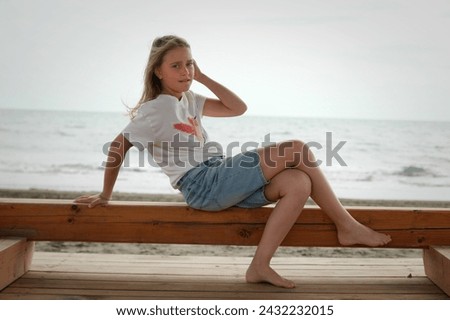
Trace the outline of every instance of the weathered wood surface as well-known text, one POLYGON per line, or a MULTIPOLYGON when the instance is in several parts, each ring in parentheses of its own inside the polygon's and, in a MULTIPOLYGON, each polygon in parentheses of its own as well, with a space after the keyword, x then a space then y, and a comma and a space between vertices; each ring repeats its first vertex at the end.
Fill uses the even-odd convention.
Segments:
POLYGON ((273 300, 306 299, 310 300, 321 299, 443 299, 449 298, 425 276, 421 259, 348 258, 274 257, 273 266, 284 276, 295 281, 297 286, 294 290, 278 288, 269 285, 245 283, 244 275, 251 258, 243 257, 218 257, 121 255, 117 254, 77 254, 36 252, 34 260, 29 272, 0 293, 0 299, 176 299, 256 299, 273 300))
POLYGON ((27 272, 31 264, 34 250, 34 242, 29 242, 23 238, 0 238, 0 290, 2 289, 20 277, 27 272))
MULTIPOLYGON (((52 200, 0 199, 0 236, 16 236, 25 237, 30 240, 152 243, 205 244, 257 245, 272 207, 252 209, 231 208, 220 212, 206 212, 192 209, 183 204, 165 203, 114 202, 108 206, 91 209, 84 205, 76 205, 67 200, 52 200)), ((347 209, 357 220, 378 231, 389 233, 393 240, 387 247, 408 248, 426 248, 430 246, 450 246, 450 209, 432 209, 356 207, 347 209)), ((335 226, 318 207, 306 207, 282 245, 289 246, 326 246, 335 247, 340 246, 337 239, 335 226)))
POLYGON ((429 279, 438 285, 446 294, 450 296, 450 247, 434 247, 429 249, 425 249, 423 253, 423 258, 424 262, 425 272, 429 279))

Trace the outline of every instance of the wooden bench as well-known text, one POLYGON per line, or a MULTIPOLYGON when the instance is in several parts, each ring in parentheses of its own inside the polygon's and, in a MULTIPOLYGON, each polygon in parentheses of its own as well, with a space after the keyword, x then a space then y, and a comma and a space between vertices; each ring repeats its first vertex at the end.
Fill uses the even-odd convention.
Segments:
MULTIPOLYGON (((257 245, 272 209, 268 207, 253 209, 231 208, 220 212, 206 212, 192 209, 182 203, 128 202, 113 202, 107 207, 88 208, 84 205, 77 205, 68 200, 0 199, 0 290, 24 274, 31 264, 35 241, 69 241, 186 244, 237 245, 257 245)), ((357 220, 374 229, 392 235, 392 242, 387 245, 388 248, 422 248, 426 275, 449 296, 450 294, 450 209, 355 207, 348 207, 349 211, 357 220)), ((283 246, 316 247, 340 247, 337 238, 335 225, 318 207, 306 207, 282 244, 283 246)))

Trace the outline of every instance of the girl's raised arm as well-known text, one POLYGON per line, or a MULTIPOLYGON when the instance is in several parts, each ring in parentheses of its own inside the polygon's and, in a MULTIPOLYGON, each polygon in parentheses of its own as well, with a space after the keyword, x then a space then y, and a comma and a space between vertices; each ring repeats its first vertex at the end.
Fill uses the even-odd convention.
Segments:
POLYGON ((218 99, 214 99, 208 98, 206 99, 203 111, 203 115, 207 116, 216 117, 222 117, 235 116, 242 115, 247 109, 245 102, 229 89, 202 73, 198 66, 196 62, 194 62, 195 70, 195 74, 194 79, 204 85, 212 92, 216 95, 218 99))
POLYGON ((107 161, 105 163, 105 170, 104 175, 103 190, 101 193, 94 195, 87 195, 79 197, 73 201, 76 203, 81 203, 88 204, 90 208, 100 205, 104 206, 108 203, 111 198, 113 190, 117 177, 126 154, 133 145, 120 133, 114 140, 111 144, 109 149, 107 161))

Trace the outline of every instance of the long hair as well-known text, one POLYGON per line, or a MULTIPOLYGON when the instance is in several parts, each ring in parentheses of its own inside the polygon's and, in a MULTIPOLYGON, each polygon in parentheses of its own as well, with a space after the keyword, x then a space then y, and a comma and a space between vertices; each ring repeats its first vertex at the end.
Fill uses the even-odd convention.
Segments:
POLYGON ((129 108, 129 114, 132 120, 136 115, 138 110, 143 103, 155 99, 162 91, 162 85, 160 80, 155 73, 156 69, 160 67, 167 52, 178 47, 183 47, 190 48, 190 46, 186 40, 180 37, 172 35, 168 35, 157 38, 153 41, 146 68, 144 74, 144 86, 142 95, 139 101, 134 108, 129 108))

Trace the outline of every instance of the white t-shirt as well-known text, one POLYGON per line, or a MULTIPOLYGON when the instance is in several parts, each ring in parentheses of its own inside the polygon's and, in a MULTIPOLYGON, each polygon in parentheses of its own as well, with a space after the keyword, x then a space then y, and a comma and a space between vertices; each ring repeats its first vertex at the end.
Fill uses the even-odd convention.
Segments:
POLYGON ((206 98, 191 91, 186 91, 180 100, 173 96, 164 94, 159 95, 156 99, 144 103, 138 110, 137 114, 125 128, 122 132, 125 138, 141 151, 147 149, 157 164, 169 178, 172 186, 176 189, 178 180, 189 170, 213 156, 219 156, 223 154, 221 148, 213 143, 208 143, 208 136, 201 123, 203 109, 206 98))

